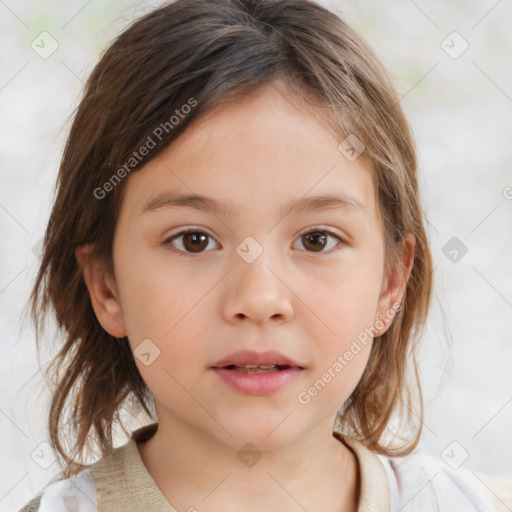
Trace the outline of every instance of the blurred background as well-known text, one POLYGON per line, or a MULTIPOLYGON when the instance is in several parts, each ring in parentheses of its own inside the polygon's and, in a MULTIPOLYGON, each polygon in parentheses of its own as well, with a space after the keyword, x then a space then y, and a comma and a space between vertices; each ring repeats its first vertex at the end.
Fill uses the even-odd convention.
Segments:
MULTIPOLYGON (((430 319, 419 351, 425 406, 422 449, 452 466, 512 479, 512 169, 512 2, 504 1, 389 0, 385 2, 356 0, 319 2, 340 14, 370 43, 390 73, 415 133, 419 155, 421 185, 434 261, 435 290, 430 319)), ((44 2, 0 0, 0 94, 1 158, 0 223, 3 249, 0 253, 0 338, 2 346, 0 416, 1 446, 0 511, 17 510, 39 491, 59 470, 47 443, 46 418, 50 396, 40 374, 32 327, 23 325, 21 315, 38 267, 40 245, 52 205, 54 184, 72 113, 78 104, 83 84, 107 44, 132 21, 157 6, 161 2, 116 2, 48 0, 44 2)), ((133 419, 134 427, 145 422, 144 418, 133 419)), ((116 444, 126 442, 121 432, 116 444)))

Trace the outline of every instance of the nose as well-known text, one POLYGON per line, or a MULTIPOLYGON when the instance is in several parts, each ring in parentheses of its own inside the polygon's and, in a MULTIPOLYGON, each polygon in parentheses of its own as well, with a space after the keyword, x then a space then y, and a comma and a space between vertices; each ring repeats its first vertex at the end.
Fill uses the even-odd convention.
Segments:
POLYGON ((280 323, 290 322, 294 315, 292 300, 293 295, 283 271, 272 268, 269 258, 264 257, 265 252, 252 263, 247 263, 243 260, 237 261, 233 270, 228 276, 228 284, 224 301, 223 310, 225 318, 230 322, 237 323, 244 321, 262 325, 270 321, 280 323))

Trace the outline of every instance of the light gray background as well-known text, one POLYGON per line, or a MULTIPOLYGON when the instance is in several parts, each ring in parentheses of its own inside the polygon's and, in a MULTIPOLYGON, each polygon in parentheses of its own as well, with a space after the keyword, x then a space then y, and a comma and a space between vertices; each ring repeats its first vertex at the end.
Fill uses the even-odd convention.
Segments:
MULTIPOLYGON (((389 0, 385 2, 355 1, 323 2, 343 15, 369 42, 386 65, 401 96, 401 103, 413 126, 418 145, 422 186, 435 267, 435 296, 420 355, 425 403, 423 450, 439 458, 447 446, 452 459, 463 459, 466 452, 470 455, 461 467, 512 479, 512 380, 510 368, 512 359, 512 74, 512 5, 510 1, 463 1, 389 0), (442 248, 454 237, 468 249, 455 263, 448 258, 451 247, 442 248)), ((3 238, 0 265, 1 400, 0 405, 1 452, 0 511, 16 510, 38 491, 58 470, 55 463, 43 470, 30 455, 35 449, 43 461, 51 460, 51 452, 41 442, 47 441, 45 418, 49 397, 38 371, 32 329, 22 327, 20 315, 37 270, 37 244, 43 235, 50 210, 54 183, 73 108, 77 106, 81 88, 102 50, 130 21, 154 7, 158 2, 47 1, 43 2, 0 0, 0 53, 1 159, 0 222, 3 238), (30 46, 45 30, 59 43, 56 51, 44 60, 30 46)), ((119 434, 118 445, 126 439, 119 434)))

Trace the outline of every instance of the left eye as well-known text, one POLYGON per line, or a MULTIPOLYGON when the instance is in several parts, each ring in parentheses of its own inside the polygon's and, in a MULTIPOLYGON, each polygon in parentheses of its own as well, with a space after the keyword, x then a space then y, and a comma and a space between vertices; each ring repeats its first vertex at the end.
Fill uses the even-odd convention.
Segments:
POLYGON ((329 238, 336 239, 338 243, 330 246, 329 249, 331 249, 343 243, 341 239, 338 236, 331 232, 326 230, 315 230, 301 235, 298 240, 302 241, 304 247, 312 248, 312 250, 307 252, 329 252, 326 250, 322 250, 329 245, 329 238), (305 239, 305 244, 303 241, 305 239))
MULTIPOLYGON (((188 230, 177 233, 164 241, 164 245, 172 244, 176 248, 179 255, 196 254, 203 252, 208 248, 210 240, 214 240, 211 236, 204 232, 196 230, 188 230), (177 240, 181 243, 176 244, 177 240)), ((315 230, 303 234, 297 240, 301 241, 304 248, 309 252, 327 252, 334 247, 340 246, 343 242, 338 236, 331 232, 326 230, 315 230), (329 239, 331 239, 330 247, 329 244, 329 239), (332 242, 335 239, 337 243, 332 242)))

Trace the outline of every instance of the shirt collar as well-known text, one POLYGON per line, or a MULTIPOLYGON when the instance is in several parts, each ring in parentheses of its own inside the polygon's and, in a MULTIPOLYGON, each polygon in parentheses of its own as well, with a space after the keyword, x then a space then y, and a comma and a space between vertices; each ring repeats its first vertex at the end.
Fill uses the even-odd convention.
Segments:
MULTIPOLYGON (((360 486, 358 512, 388 512, 390 505, 390 495, 389 486, 385 469, 376 454, 359 441, 334 430, 332 435, 355 453, 357 460, 360 477, 360 486)), ((143 462, 136 442, 144 442, 151 438, 157 430, 159 423, 152 423, 134 431, 125 446, 125 465, 128 488, 137 489, 143 489, 146 496, 150 497, 152 508, 169 512, 176 512, 166 499, 147 470, 143 462)))

